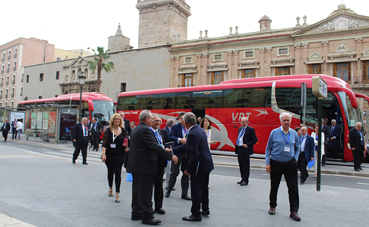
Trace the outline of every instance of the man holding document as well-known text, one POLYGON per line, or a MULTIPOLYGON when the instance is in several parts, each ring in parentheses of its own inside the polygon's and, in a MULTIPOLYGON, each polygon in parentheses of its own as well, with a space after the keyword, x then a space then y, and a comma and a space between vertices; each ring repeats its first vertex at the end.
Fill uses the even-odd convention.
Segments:
POLYGON ((302 127, 300 130, 302 135, 300 137, 299 135, 300 148, 300 152, 298 160, 298 169, 300 170, 301 174, 301 178, 300 185, 304 184, 309 175, 306 169, 309 161, 313 162, 314 160, 314 139, 310 136, 307 133, 307 127, 302 127))
POLYGON ((203 130, 198 127, 196 116, 192 113, 186 113, 184 116, 184 123, 188 131, 187 140, 186 144, 173 148, 173 153, 175 154, 186 151, 189 161, 183 173, 191 177, 191 194, 192 200, 191 215, 182 218, 187 221, 202 221, 202 215, 207 216, 210 214, 209 207, 209 193, 208 188, 210 172, 214 169, 213 162, 209 148, 206 135, 203 130), (200 206, 202 206, 202 210, 200 213, 200 206))

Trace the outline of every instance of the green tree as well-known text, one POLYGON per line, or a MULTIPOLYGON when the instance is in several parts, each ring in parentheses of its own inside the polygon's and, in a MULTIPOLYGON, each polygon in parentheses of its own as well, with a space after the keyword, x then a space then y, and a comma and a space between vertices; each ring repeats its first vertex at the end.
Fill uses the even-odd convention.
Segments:
POLYGON ((113 62, 109 62, 105 63, 106 60, 111 57, 110 56, 108 53, 109 49, 105 51, 104 52, 104 47, 97 47, 97 54, 93 48, 92 51, 94 52, 94 56, 93 60, 88 61, 90 71, 91 69, 93 73, 94 72, 95 72, 97 66, 97 88, 96 92, 100 92, 101 80, 101 72, 103 68, 106 72, 110 72, 113 68, 114 70, 114 64, 113 62))

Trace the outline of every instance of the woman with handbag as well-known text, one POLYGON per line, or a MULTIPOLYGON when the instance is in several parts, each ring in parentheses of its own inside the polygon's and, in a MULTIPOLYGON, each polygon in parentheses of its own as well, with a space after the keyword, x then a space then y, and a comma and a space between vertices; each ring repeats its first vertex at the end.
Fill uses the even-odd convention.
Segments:
MULTIPOLYGON (((318 133, 319 127, 317 124, 315 127, 315 131, 311 133, 311 137, 313 137, 315 146, 314 153, 315 160, 314 169, 315 174, 314 178, 318 177, 317 176, 317 172, 318 154, 318 133)), ((321 132, 321 159, 324 154, 324 143, 325 139, 324 134, 325 133, 321 132)))
POLYGON ((123 121, 119 114, 114 114, 111 118, 109 122, 109 128, 106 129, 103 140, 102 150, 102 154, 101 159, 106 164, 108 173, 108 179, 109 189, 108 196, 113 198, 113 180, 115 174, 115 187, 116 191, 115 198, 115 202, 119 204, 120 200, 119 195, 120 191, 121 177, 122 167, 125 159, 125 155, 128 150, 127 146, 128 146, 127 132, 123 127, 123 121))

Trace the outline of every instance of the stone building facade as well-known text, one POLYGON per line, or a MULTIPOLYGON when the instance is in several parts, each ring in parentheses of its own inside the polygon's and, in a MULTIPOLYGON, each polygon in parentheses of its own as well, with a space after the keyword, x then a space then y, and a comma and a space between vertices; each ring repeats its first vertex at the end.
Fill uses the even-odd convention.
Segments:
POLYGON ((303 24, 300 24, 300 17, 296 18, 297 22, 295 27, 280 29, 272 29, 272 20, 265 15, 259 20, 260 30, 252 33, 239 34, 237 26, 234 34, 232 28, 227 36, 212 38, 207 37, 207 32, 203 38, 201 31, 199 39, 173 43, 171 47, 171 68, 170 87, 189 86, 208 84, 217 84, 224 80, 281 75, 312 74, 325 74, 341 78, 349 83, 356 93, 369 94, 369 16, 359 15, 344 5, 340 5, 337 10, 333 11, 328 17, 316 23, 310 25, 306 24, 307 16, 303 18, 303 24))
POLYGON ((49 44, 48 41, 35 38, 19 38, 0 46, 0 52, 1 56, 0 63, 0 107, 16 107, 19 101, 23 100, 23 85, 27 79, 24 75, 23 71, 23 67, 29 65, 53 61, 55 48, 53 44, 49 44))

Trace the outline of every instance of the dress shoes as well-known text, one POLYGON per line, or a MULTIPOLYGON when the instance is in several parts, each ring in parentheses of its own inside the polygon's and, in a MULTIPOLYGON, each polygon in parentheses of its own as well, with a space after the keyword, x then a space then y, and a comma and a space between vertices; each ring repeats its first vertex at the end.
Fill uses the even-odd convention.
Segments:
POLYGON ((300 185, 304 185, 304 182, 300 182, 300 185))
POLYGON ((163 211, 163 208, 158 208, 160 209, 155 209, 155 212, 159 214, 165 214, 166 213, 164 209, 163 211))
POLYGON ((276 213, 276 209, 271 207, 270 208, 268 212, 270 215, 274 215, 276 213))
POLYGON ((354 170, 359 172, 360 170, 361 169, 358 168, 354 169, 354 170))
POLYGON ((81 163, 84 165, 88 165, 88 163, 86 161, 85 163, 81 163))
POLYGON ((165 197, 168 198, 170 197, 170 192, 168 190, 165 194, 165 197))
POLYGON ((240 184, 240 186, 247 186, 249 184, 245 181, 242 181, 240 184))
POLYGON ((182 197, 181 198, 185 200, 191 200, 191 198, 187 195, 182 195, 182 197))
POLYGON ((182 220, 187 221, 201 221, 202 219, 201 215, 200 217, 196 217, 192 215, 188 216, 186 216, 182 218, 182 220))
POLYGON ((142 215, 140 214, 132 214, 131 216, 131 220, 142 220, 142 215))
POLYGON ((237 182, 237 184, 240 184, 244 181, 240 180, 242 181, 237 182))
POLYGON ((291 212, 290 214, 290 218, 291 218, 296 221, 301 221, 301 219, 298 215, 297 212, 291 212))
POLYGON ((364 170, 360 167, 357 169, 362 170, 364 170))
POLYGON ((201 213, 202 215, 207 217, 208 216, 210 215, 210 211, 208 210, 206 211, 201 211, 201 213))
POLYGON ((149 219, 144 219, 142 220, 142 224, 155 225, 157 225, 161 223, 161 222, 162 221, 157 219, 153 217, 149 219))
POLYGON ((75 160, 72 160, 72 163, 75 164, 76 164, 75 160))

